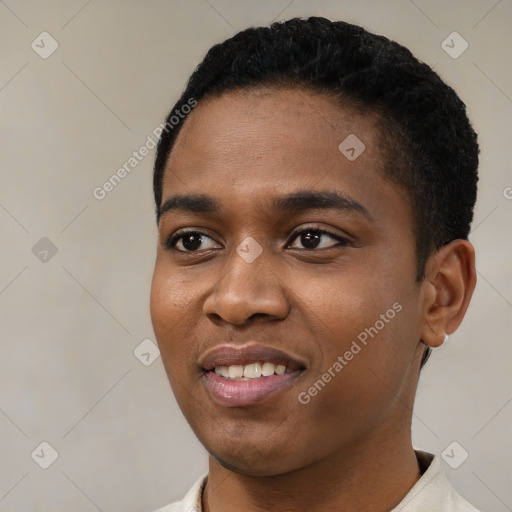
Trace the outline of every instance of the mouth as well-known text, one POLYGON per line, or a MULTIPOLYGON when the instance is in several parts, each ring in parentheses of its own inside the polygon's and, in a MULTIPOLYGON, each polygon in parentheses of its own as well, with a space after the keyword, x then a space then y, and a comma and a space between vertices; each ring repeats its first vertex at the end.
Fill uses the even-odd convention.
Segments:
POLYGON ((307 367, 304 362, 279 350, 252 342, 242 346, 224 345, 207 352, 201 357, 199 362, 203 375, 205 385, 212 399, 218 404, 229 407, 247 406, 259 403, 273 396, 291 386, 294 380, 298 378, 307 367))
POLYGON ((275 375, 282 375, 286 373, 292 373, 292 371, 283 364, 276 364, 268 361, 266 362, 258 362, 242 365, 216 366, 213 371, 218 375, 227 379, 241 381, 245 381, 275 375))

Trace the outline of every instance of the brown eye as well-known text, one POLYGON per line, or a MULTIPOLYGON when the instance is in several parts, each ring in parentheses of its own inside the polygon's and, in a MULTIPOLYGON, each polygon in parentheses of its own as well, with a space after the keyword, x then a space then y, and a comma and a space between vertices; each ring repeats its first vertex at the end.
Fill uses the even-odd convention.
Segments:
MULTIPOLYGON (((295 232, 292 236, 292 240, 298 240, 305 250, 309 250, 329 248, 333 247, 337 245, 345 246, 349 244, 348 240, 318 228, 307 228, 295 232), (327 245, 322 240, 330 239, 335 241, 337 243, 327 245)), ((297 249, 301 247, 293 247, 297 249)))
MULTIPOLYGON (((196 231, 185 231, 187 232, 182 232, 171 237, 165 244, 167 249, 173 249, 182 252, 197 252, 201 245, 212 239, 203 233, 196 231)), ((202 247, 202 249, 210 249, 213 247, 202 247)))

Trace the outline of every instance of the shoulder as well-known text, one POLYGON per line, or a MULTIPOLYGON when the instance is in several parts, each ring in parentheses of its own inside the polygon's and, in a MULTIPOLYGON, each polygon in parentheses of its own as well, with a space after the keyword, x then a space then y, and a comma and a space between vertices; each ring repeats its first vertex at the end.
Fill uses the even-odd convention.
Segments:
POLYGON ((202 493, 207 481, 207 474, 200 477, 193 485, 182 500, 168 505, 153 512, 202 512, 202 493))
POLYGON ((426 452, 416 451, 419 462, 427 468, 420 478, 407 494, 397 507, 395 507, 391 512, 430 512, 435 509, 438 512, 480 512, 456 492, 444 474, 438 457, 426 452))

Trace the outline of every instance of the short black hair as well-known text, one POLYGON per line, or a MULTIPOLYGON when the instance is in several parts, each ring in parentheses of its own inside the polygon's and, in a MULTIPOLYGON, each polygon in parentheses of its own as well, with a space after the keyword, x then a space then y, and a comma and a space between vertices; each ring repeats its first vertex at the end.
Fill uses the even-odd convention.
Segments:
POLYGON ((431 67, 415 58, 407 48, 383 36, 371 33, 359 26, 341 21, 333 21, 320 17, 311 17, 307 19, 295 18, 265 27, 249 28, 212 47, 190 77, 185 90, 168 117, 158 145, 154 169, 153 186, 158 221, 161 202, 164 170, 174 143, 186 116, 176 116, 192 99, 198 103, 202 98, 219 96, 227 92, 268 86, 305 88, 338 99, 342 105, 377 114, 379 119, 379 134, 386 156, 383 173, 405 190, 413 209, 418 283, 424 278, 426 262, 431 253, 454 239, 468 239, 477 190, 479 149, 476 135, 467 116, 465 105, 452 88, 443 82, 431 67))

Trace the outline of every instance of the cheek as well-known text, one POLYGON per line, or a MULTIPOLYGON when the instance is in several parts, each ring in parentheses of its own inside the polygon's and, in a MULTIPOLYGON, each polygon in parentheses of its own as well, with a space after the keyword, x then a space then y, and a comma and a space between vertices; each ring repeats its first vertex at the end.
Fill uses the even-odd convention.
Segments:
POLYGON ((173 316, 174 310, 174 306, 169 293, 169 287, 164 275, 159 269, 158 264, 157 264, 154 271, 151 285, 150 298, 150 313, 154 331, 158 341, 160 344, 160 338, 169 326, 168 315, 173 316))
POLYGON ((186 292, 191 289, 188 285, 184 284, 176 272, 169 269, 165 264, 160 261, 162 257, 158 257, 155 267, 151 284, 150 299, 150 311, 152 320, 155 327, 164 331, 170 329, 176 325, 176 320, 190 307, 191 299, 187 296, 186 292))
POLYGON ((315 330, 317 334, 326 339, 338 339, 341 343, 333 345, 336 350, 343 348, 343 344, 379 319, 379 315, 386 312, 397 299, 395 294, 389 292, 385 283, 376 283, 375 278, 366 275, 366 269, 359 272, 353 270, 337 273, 331 273, 321 277, 317 276, 312 279, 304 280, 301 288, 297 288, 297 295, 300 301, 299 307, 315 330))
POLYGON ((188 344, 182 342, 185 333, 192 333, 193 329, 187 315, 190 310, 190 301, 183 293, 184 288, 180 283, 175 274, 163 269, 157 262, 153 276, 150 295, 150 311, 153 328, 164 365, 169 374, 171 365, 177 367, 184 364, 184 359, 185 354, 183 349, 188 344))
POLYGON ((377 282, 374 275, 365 268, 358 271, 342 273, 322 279, 312 280, 308 288, 308 295, 304 295, 302 304, 306 322, 310 327, 320 356, 316 361, 314 372, 319 376, 333 366, 340 356, 345 358, 343 370, 335 373, 343 378, 332 379, 339 383, 346 378, 344 396, 350 396, 352 384, 360 389, 377 386, 377 375, 390 382, 390 386, 400 385, 396 381, 400 379, 414 352, 417 341, 416 327, 418 323, 417 294, 412 291, 411 283, 402 276, 379 271, 378 267, 373 267, 376 274, 381 276, 377 282), (376 375, 370 372, 372 368, 376 375))

